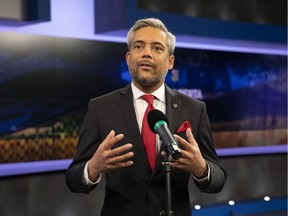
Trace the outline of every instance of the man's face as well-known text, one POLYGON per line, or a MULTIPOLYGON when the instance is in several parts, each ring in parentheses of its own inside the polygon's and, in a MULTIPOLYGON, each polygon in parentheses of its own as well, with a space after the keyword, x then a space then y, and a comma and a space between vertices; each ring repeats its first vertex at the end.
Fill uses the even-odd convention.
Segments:
POLYGON ((140 28, 137 32, 136 30, 134 37, 132 41, 130 50, 126 53, 126 60, 133 82, 137 87, 145 92, 153 92, 163 84, 166 75, 168 70, 173 68, 174 60, 174 55, 169 56, 168 48, 167 43, 167 37, 165 33, 161 30, 156 28, 150 27, 140 28))

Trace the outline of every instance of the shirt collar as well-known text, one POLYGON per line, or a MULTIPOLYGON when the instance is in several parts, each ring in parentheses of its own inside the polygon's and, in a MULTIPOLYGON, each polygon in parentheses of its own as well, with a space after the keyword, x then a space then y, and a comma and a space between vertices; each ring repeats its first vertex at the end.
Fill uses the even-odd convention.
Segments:
MULTIPOLYGON (((153 95, 159 100, 165 103, 165 87, 164 82, 157 90, 151 93, 153 95)), ((133 95, 133 99, 134 101, 139 98, 143 95, 145 94, 145 93, 136 87, 133 83, 134 82, 131 82, 131 86, 133 95)))

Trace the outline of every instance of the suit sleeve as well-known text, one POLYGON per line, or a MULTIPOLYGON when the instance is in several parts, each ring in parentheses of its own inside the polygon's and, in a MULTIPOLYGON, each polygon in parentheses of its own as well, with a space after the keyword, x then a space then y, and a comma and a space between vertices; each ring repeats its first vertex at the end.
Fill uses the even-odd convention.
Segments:
POLYGON ((194 181, 196 185, 202 192, 211 193, 217 193, 221 191, 223 187, 226 180, 226 172, 221 166, 215 150, 213 145, 212 134, 211 129, 205 104, 203 103, 202 111, 201 111, 199 124, 198 131, 195 137, 198 144, 201 152, 205 160, 209 163, 210 171, 210 177, 209 181, 206 182, 206 184, 201 184, 201 185, 194 180, 194 181))
POLYGON ((76 153, 70 165, 67 170, 66 175, 66 183, 68 187, 72 192, 79 193, 88 193, 96 187, 96 185, 89 186, 85 184, 83 176, 85 166, 88 161, 93 155, 96 150, 100 144, 102 140, 98 125, 97 118, 96 114, 93 99, 89 103, 88 111, 85 117, 80 131, 77 149, 76 153))

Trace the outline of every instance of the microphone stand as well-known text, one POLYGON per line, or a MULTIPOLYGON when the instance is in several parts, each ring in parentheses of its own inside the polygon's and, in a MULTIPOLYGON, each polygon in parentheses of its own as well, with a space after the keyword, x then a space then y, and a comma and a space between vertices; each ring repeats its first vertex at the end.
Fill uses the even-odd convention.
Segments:
POLYGON ((162 210, 160 213, 160 216, 173 216, 172 206, 171 193, 171 173, 172 169, 171 162, 171 158, 169 157, 168 148, 167 144, 166 147, 166 154, 164 158, 165 171, 166 193, 166 211, 162 210))

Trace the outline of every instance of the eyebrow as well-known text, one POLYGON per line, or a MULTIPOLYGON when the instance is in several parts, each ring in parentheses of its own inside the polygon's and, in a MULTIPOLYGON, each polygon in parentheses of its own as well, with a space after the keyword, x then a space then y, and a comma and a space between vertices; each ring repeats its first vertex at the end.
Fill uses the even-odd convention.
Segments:
MULTIPOLYGON (((147 44, 145 41, 141 40, 136 40, 138 41, 134 41, 132 44, 132 45, 138 43, 147 44)), ((151 43, 154 45, 160 45, 164 47, 166 47, 161 43, 156 41, 151 43)))

